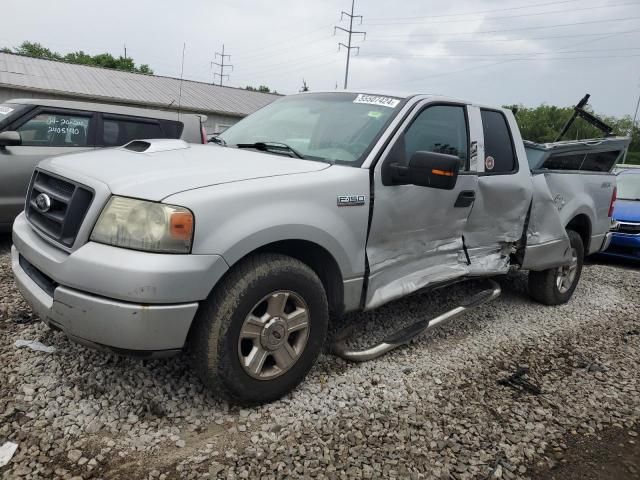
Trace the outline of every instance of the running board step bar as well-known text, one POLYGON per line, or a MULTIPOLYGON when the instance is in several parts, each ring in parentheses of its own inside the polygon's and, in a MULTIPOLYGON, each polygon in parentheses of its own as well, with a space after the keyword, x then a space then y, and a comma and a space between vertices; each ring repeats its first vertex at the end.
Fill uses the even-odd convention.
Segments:
POLYGON ((350 350, 345 343, 347 337, 353 332, 353 328, 348 328, 339 335, 332 347, 332 352, 339 357, 352 362, 363 362, 377 358, 400 346, 408 343, 413 339, 434 327, 447 322, 476 307, 493 300, 501 294, 501 288, 498 283, 493 280, 487 280, 489 287, 475 295, 457 307, 431 319, 421 320, 394 333, 385 338, 382 342, 363 350, 350 350))

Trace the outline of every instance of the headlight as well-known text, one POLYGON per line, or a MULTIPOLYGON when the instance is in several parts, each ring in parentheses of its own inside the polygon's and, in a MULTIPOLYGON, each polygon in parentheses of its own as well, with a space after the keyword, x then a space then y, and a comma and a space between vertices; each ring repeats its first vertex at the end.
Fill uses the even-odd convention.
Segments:
POLYGON ((91 234, 91 241, 122 247, 153 252, 178 253, 189 253, 191 249, 194 220, 193 215, 187 208, 122 197, 113 196, 102 212, 91 234))

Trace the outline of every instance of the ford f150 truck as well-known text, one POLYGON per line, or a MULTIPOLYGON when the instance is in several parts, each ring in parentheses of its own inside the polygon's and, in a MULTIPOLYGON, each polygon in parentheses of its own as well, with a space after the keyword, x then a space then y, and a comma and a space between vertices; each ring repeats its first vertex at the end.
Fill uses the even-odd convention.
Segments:
MULTIPOLYGON (((402 96, 340 92, 286 96, 234 125, 215 140, 218 145, 196 146, 177 140, 134 141, 123 147, 48 159, 40 164, 32 176, 25 209, 13 226, 12 264, 18 288, 43 321, 80 343, 117 352, 153 356, 189 351, 196 371, 205 384, 242 403, 274 400, 294 388, 311 368, 324 343, 330 318, 343 312, 372 309, 408 294, 466 279, 504 274, 511 269, 529 270, 530 296, 552 306, 569 300, 579 280, 584 256, 606 248, 615 183, 611 170, 629 142, 625 137, 541 145, 523 143, 512 111, 427 95, 402 96)), ((347 360, 367 360, 408 341, 419 333, 499 294, 496 282, 445 315, 405 328, 372 348, 353 352, 337 341, 333 350, 347 360)))

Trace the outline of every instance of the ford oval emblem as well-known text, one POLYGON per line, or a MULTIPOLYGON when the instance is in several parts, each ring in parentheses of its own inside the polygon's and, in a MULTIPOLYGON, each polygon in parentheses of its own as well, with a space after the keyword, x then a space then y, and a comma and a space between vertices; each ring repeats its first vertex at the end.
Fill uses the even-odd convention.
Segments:
POLYGON ((49 211, 51 207, 51 201, 50 197, 46 194, 45 193, 41 193, 36 197, 35 202, 37 208, 40 212, 44 213, 49 211))

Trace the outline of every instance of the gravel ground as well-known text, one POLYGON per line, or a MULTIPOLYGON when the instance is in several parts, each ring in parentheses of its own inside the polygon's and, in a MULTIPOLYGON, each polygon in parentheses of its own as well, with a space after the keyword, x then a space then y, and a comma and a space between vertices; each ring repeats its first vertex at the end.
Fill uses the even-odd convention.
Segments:
MULTIPOLYGON (((20 445, 10 464, 0 468, 1 478, 280 478, 284 477, 359 478, 516 479, 563 468, 571 438, 594 438, 613 429, 631 442, 640 441, 637 435, 640 416, 640 270, 597 264, 587 265, 573 301, 560 307, 543 307, 527 299, 525 276, 518 274, 501 279, 503 297, 378 360, 359 365, 347 363, 329 354, 323 355, 304 383, 288 397, 268 405, 244 410, 217 400, 193 377, 184 358, 145 362, 97 352, 78 346, 34 319, 13 285, 9 262, 9 238, 0 236, 0 446, 8 439, 20 445), (36 340, 57 349, 53 354, 13 346, 17 339, 36 340), (525 374, 510 385, 500 381, 519 371, 525 374)), ((371 313, 352 315, 345 320, 356 324, 355 342, 367 343, 382 336, 394 324, 410 322, 446 309, 470 287, 460 286, 395 302, 371 313)))

